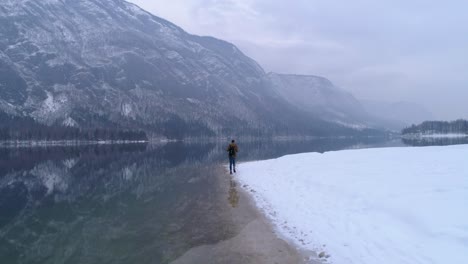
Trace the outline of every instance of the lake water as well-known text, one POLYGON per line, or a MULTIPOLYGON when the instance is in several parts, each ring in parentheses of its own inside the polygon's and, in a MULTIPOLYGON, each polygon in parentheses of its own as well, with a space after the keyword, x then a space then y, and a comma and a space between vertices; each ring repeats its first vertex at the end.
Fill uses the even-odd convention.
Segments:
MULTIPOLYGON (((236 206, 237 200, 232 188, 220 188, 220 177, 228 177, 221 165, 226 162, 225 144, 215 143, 191 144, 178 143, 170 143, 162 145, 147 145, 143 144, 94 146, 37 148, 0 148, 0 263, 170 263, 191 248, 201 245, 214 244, 234 236, 239 231, 232 223, 232 217, 223 213, 227 197, 231 206, 236 206)), ((305 152, 321 152, 354 148, 403 146, 403 142, 373 139, 365 140, 326 140, 259 142, 240 143, 239 162, 253 160, 268 159, 290 154, 305 152)), ((242 170, 241 164, 237 167, 242 170)))

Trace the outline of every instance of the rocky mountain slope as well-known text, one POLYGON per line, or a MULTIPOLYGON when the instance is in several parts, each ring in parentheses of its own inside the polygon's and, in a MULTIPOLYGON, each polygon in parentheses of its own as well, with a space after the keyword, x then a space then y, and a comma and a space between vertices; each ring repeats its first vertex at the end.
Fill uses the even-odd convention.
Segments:
MULTIPOLYGON (((352 97, 343 96, 332 99, 337 94, 328 94, 320 106, 328 104, 325 110, 310 114, 312 109, 302 109, 290 104, 290 100, 281 98, 285 94, 276 89, 272 89, 271 79, 256 62, 246 56, 232 44, 214 38, 191 35, 172 23, 152 15, 130 3, 120 0, 3 0, 0 9, 0 110, 10 115, 31 117, 42 124, 84 127, 101 127, 138 128, 163 136, 183 137, 190 136, 213 136, 237 134, 253 135, 268 134, 288 134, 327 135, 356 133, 347 127, 325 120, 332 116, 338 116, 347 106, 340 107, 340 103, 354 105, 352 97)), ((348 116, 341 116, 339 121, 347 120, 348 116)))

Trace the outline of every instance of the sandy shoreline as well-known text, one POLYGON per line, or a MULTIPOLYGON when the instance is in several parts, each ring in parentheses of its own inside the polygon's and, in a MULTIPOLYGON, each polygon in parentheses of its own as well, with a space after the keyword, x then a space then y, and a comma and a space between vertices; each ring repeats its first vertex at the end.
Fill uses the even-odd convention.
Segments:
POLYGON ((266 218, 257 208, 253 200, 250 196, 237 182, 235 177, 231 177, 222 166, 222 172, 219 178, 219 186, 221 195, 226 205, 226 210, 222 212, 223 216, 229 218, 237 231, 235 236, 231 238, 213 245, 204 245, 193 248, 188 251, 171 264, 187 264, 189 263, 220 264, 224 263, 229 264, 239 263, 246 264, 250 263, 254 264, 269 264, 274 263, 289 264, 316 263, 308 259, 312 253, 299 252, 296 248, 278 236, 272 225, 266 218))

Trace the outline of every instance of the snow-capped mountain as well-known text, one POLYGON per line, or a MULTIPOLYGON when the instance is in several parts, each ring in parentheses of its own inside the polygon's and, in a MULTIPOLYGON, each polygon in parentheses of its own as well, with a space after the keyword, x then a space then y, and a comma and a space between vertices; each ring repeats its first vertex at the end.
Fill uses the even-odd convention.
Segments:
MULTIPOLYGON (((214 38, 191 35, 175 25, 151 14, 130 3, 119 0, 3 0, 0 9, 0 110, 11 115, 32 117, 40 123, 79 127, 113 126, 144 129, 159 134, 181 134, 226 135, 241 131, 247 134, 261 131, 315 134, 316 119, 326 119, 320 112, 313 117, 308 112, 290 105, 276 89, 272 89, 270 78, 256 62, 245 55, 232 44, 214 38)), ((334 102, 335 93, 322 98, 316 98, 317 102, 324 99, 326 104, 334 102)), ((337 103, 329 106, 327 112, 333 112, 342 98, 336 98, 337 103)), ((349 104, 353 104, 352 99, 346 99, 349 104)), ((339 126, 332 129, 344 129, 339 126)))

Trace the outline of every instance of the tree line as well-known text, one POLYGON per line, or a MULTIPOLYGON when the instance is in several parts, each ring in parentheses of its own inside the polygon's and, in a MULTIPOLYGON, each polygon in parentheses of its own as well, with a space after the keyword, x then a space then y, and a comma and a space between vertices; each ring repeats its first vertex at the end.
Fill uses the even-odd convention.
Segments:
POLYGON ((35 140, 40 141, 44 140, 49 141, 73 140, 78 141, 147 141, 148 138, 145 132, 141 130, 133 130, 114 128, 84 128, 68 127, 57 125, 48 126, 35 122, 32 118, 24 117, 16 117, 4 114, 0 114, 0 140, 5 141, 30 141, 35 140))
POLYGON ((459 120, 449 122, 445 121, 426 121, 418 125, 413 125, 402 130, 402 135, 413 134, 468 134, 468 120, 459 119, 459 120))
POLYGON ((234 120, 224 120, 218 127, 211 127, 199 120, 185 120, 175 115, 169 117, 165 120, 155 123, 142 125, 137 122, 122 122, 118 124, 99 117, 90 117, 79 119, 81 128, 64 126, 59 123, 49 126, 36 122, 33 118, 26 116, 12 116, 0 111, 0 141, 61 141, 65 140, 96 141, 119 141, 123 140, 130 141, 145 141, 159 137, 179 140, 197 138, 214 138, 227 136, 261 138, 272 138, 276 136, 294 137, 299 136, 331 137, 336 136, 366 137, 373 136, 386 136, 385 132, 370 128, 358 130, 343 126, 315 119, 305 123, 300 120, 287 120, 282 124, 275 124, 272 120, 271 125, 264 126, 238 119, 234 120), (130 129, 135 127, 139 129, 130 129))

